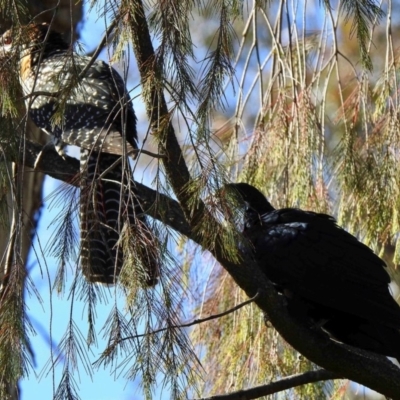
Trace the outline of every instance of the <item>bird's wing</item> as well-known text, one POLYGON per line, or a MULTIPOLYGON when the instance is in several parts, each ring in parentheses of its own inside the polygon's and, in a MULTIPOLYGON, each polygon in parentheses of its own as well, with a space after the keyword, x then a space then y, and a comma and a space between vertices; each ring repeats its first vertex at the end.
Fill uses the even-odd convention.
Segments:
POLYGON ((61 124, 51 125, 49 121, 42 120, 41 114, 53 114, 55 110, 55 101, 49 101, 48 96, 37 96, 33 102, 30 111, 35 122, 38 126, 51 132, 68 144, 73 144, 88 150, 106 152, 120 155, 124 153, 124 145, 129 155, 137 146, 136 118, 129 95, 126 91, 124 82, 118 72, 102 61, 97 61, 91 65, 86 73, 80 81, 76 83, 76 77, 89 63, 91 58, 77 56, 73 58, 67 58, 63 52, 43 61, 40 68, 40 73, 49 75, 44 87, 36 84, 35 91, 43 90, 52 93, 59 93, 63 83, 71 85, 71 90, 66 99, 61 99, 61 103, 65 102, 65 107, 61 124), (40 114, 35 119, 35 113, 40 114))
MULTIPOLYGON (((125 83, 118 72, 102 61, 96 61, 89 69, 83 78, 76 92, 76 95, 84 106, 87 106, 88 98, 91 100, 92 113, 95 118, 94 123, 99 123, 99 121, 104 121, 104 126, 97 126, 99 136, 98 140, 101 144, 101 151, 117 154, 123 154, 122 143, 126 142, 128 153, 137 148, 136 118, 130 97, 125 88, 125 83), (122 138, 125 137, 126 141, 122 138)), ((84 66, 88 62, 87 57, 82 57, 84 66)))
POLYGON ((271 212, 262 216, 262 225, 247 227, 245 233, 254 245, 257 260, 270 280, 300 296, 323 305, 395 327, 400 329, 400 308, 391 296, 388 289, 390 278, 386 271, 384 262, 367 247, 347 232, 337 226, 334 219, 326 215, 292 209, 284 209, 271 212))

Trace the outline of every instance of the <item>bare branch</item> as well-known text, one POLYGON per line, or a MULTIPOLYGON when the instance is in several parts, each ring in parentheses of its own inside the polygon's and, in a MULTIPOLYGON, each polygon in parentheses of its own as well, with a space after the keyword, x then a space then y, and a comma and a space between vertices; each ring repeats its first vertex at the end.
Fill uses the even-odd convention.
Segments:
POLYGON ((205 318, 199 318, 187 323, 182 324, 159 329, 152 332, 137 335, 123 338, 121 341, 142 337, 148 335, 156 334, 171 329, 179 329, 203 323, 212 320, 217 319, 230 314, 251 303, 258 297, 258 293, 254 297, 239 304, 221 313, 215 314, 205 318))
POLYGON ((248 389, 221 395, 217 395, 205 398, 197 399, 200 400, 250 400, 260 398, 260 397, 277 393, 281 391, 287 390, 298 386, 321 381, 342 378, 341 376, 337 374, 323 369, 313 371, 307 371, 307 372, 286 377, 278 381, 248 389))
POLYGON ((118 22, 114 19, 108 26, 106 31, 96 49, 92 55, 90 61, 80 73, 78 79, 79 80, 81 80, 89 69, 97 59, 99 55, 103 49, 108 40, 108 38, 114 29, 118 22))

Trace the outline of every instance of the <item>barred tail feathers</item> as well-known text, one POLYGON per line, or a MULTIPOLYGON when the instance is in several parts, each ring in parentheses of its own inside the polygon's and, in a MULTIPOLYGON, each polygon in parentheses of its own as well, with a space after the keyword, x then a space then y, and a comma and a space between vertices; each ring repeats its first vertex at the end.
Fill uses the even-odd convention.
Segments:
POLYGON ((148 286, 156 285, 159 272, 159 258, 153 249, 147 250, 146 242, 154 242, 154 238, 142 209, 134 193, 129 195, 126 190, 122 191, 123 172, 120 157, 112 154, 91 152, 81 149, 81 170, 82 174, 81 185, 80 213, 81 219, 81 260, 82 272, 89 281, 110 284, 115 284, 121 271, 124 260, 123 247, 119 240, 125 221, 129 221, 129 231, 130 239, 135 245, 135 254, 138 259, 133 261, 141 263, 145 271, 145 281, 148 286))

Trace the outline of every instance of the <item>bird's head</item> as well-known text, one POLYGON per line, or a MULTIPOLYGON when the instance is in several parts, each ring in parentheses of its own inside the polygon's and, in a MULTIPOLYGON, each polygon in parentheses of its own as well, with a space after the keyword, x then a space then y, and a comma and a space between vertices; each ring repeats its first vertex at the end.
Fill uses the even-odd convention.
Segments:
POLYGON ((10 28, 2 34, 0 40, 0 57, 3 58, 15 56, 19 57, 19 62, 22 63, 25 57, 32 57, 32 60, 39 59, 39 57, 46 57, 46 55, 60 49, 65 51, 69 46, 62 38, 61 34, 51 29, 50 24, 46 23, 40 24, 33 23, 26 26, 10 28))
POLYGON ((48 57, 58 52, 64 52, 70 47, 63 39, 60 33, 50 29, 50 25, 46 23, 42 24, 32 24, 26 26, 18 27, 14 27, 4 32, 0 39, 0 63, 5 70, 8 69, 11 73, 16 70, 19 71, 20 82, 24 82, 27 77, 32 76, 32 68, 48 57))
POLYGON ((242 200, 245 204, 247 209, 251 209, 262 215, 269 212, 273 211, 274 207, 270 204, 266 198, 259 190, 252 186, 246 183, 236 183, 224 185, 228 190, 237 194, 238 199, 239 203, 242 200))

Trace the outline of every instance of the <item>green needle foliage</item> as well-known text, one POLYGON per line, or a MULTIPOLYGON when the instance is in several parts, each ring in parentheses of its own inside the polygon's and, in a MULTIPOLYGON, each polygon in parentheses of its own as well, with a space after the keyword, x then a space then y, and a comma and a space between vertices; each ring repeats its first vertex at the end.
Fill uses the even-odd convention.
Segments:
MULTIPOLYGON (((84 280, 79 263, 77 178, 69 179, 45 201, 46 207, 61 205, 63 211, 48 225, 55 230, 51 243, 34 247, 35 257, 44 259, 38 266, 52 296, 61 296, 69 305, 65 333, 56 351, 52 349, 44 373, 54 373, 54 400, 78 399, 83 376, 91 377, 100 368, 108 368, 112 374, 128 381, 139 379, 144 398, 151 399, 160 386, 166 398, 185 399, 246 389, 295 374, 319 369, 284 342, 254 302, 228 313, 248 298, 210 254, 219 254, 230 262, 241 262, 237 247, 242 216, 236 202, 221 190, 225 183, 243 181, 258 186, 276 207, 296 207, 334 214, 338 221, 395 265, 400 262, 399 219, 400 195, 399 83, 399 56, 394 31, 400 28, 392 16, 396 1, 382 10, 376 1, 308 2, 299 1, 165 0, 102 2, 92 0, 90 6, 101 20, 111 21, 102 45, 111 62, 140 71, 140 94, 132 97, 140 123, 139 138, 147 150, 160 156, 133 160, 122 157, 125 173, 141 182, 145 172, 157 193, 156 202, 144 206, 145 212, 153 215, 151 236, 124 218, 120 240, 126 257, 117 286, 102 287, 84 280), (141 261, 147 253, 158 259, 161 266, 159 284, 153 288, 145 288, 146 268, 141 261), (182 221, 172 221, 170 204, 162 196, 179 201, 182 221), (58 269, 55 273, 45 260, 50 254, 58 259, 58 269), (105 307, 108 316, 103 324, 99 323, 98 308, 105 307), (77 303, 84 303, 84 323, 78 310, 77 303), (189 225, 192 241, 180 233, 189 225), (146 106, 147 122, 141 105, 146 106), (202 320, 221 313, 216 319, 202 320), (55 379, 56 368, 62 371, 55 379)), ((0 225, 9 235, 9 246, 3 258, 3 282, 0 288, 0 399, 10 398, 7 388, 32 371, 29 339, 33 333, 26 316, 27 286, 36 295, 35 282, 27 282, 21 244, 29 229, 19 204, 24 192, 24 161, 29 130, 16 76, 18 59, 0 59, 0 158, 0 225), (11 207, 7 194, 14 200, 11 207)), ((343 398, 347 383, 338 380, 300 386, 269 397, 294 399, 343 398)), ((79 71, 71 69, 66 83, 62 73, 57 81, 57 109, 53 124, 62 122, 66 101, 81 89, 79 71)), ((0 4, 23 38, 28 17, 22 0, 0 4)), ((396 282, 400 281, 397 269, 390 270, 396 282)), ((65 65, 74 66, 72 52, 65 65)), ((53 321, 50 315, 47 324, 51 333, 53 321)))

